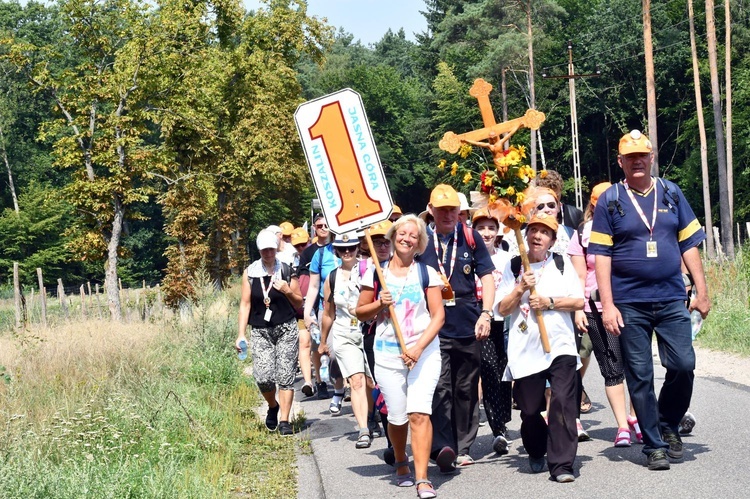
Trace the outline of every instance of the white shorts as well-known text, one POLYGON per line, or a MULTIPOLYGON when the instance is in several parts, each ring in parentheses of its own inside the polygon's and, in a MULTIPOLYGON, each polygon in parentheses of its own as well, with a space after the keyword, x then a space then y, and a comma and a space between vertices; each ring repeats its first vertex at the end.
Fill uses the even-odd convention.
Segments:
POLYGON ((439 341, 433 341, 423 352, 417 364, 411 371, 407 367, 394 368, 378 364, 376 355, 375 375, 384 398, 388 409, 388 423, 398 426, 408 423, 408 414, 415 413, 421 413, 431 415, 433 396, 440 376, 442 365, 439 341))

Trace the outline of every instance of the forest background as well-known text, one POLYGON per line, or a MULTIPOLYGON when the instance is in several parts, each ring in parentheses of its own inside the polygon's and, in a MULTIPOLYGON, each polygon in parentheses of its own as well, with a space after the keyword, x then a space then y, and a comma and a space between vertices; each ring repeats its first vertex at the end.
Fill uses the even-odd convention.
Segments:
MULTIPOLYGON (((19 262, 22 284, 36 283, 36 268, 44 269, 45 282, 107 282, 113 318, 120 315, 117 285, 162 284, 170 305, 195 294, 192 277, 203 267, 218 284, 239 273, 253 255, 255 235, 260 228, 286 220, 301 226, 308 218, 314 193, 292 118, 297 104, 348 86, 361 94, 395 202, 405 211, 423 211, 432 185, 448 180, 467 192, 477 187, 437 167, 441 159, 453 160, 436 147, 447 130, 462 132, 483 126, 478 109, 467 88, 480 76, 496 87, 491 96, 498 122, 502 114, 501 81, 505 80, 508 118, 520 117, 532 103, 548 116, 538 135, 541 148, 534 166, 558 170, 566 179, 566 202, 574 203, 568 80, 541 77, 567 75, 568 41, 572 42, 576 73, 600 75, 576 80, 578 132, 584 197, 596 182, 621 179, 616 160, 617 141, 626 130, 647 128, 642 0, 424 0, 427 31, 408 41, 403 31, 386 33, 378 43, 364 47, 351 35, 307 14, 305 1, 273 0, 258 11, 247 12, 238 0, 203 1, 61 0, 53 4, 0 2, 0 156, 9 176, 0 186, 0 283, 10 291, 13 262, 19 262), (529 72, 529 44, 533 47, 535 79, 529 72)), ((679 184, 701 222, 705 223, 698 127, 686 0, 650 1, 658 122, 660 174, 679 184)), ((731 1, 731 64, 733 120, 734 223, 748 221, 750 160, 750 36, 747 0, 731 1)), ((705 5, 694 4, 698 59, 705 116, 712 116, 705 5)), ((719 200, 717 153, 712 119, 707 119, 710 199, 719 200)), ((720 82, 724 85, 724 4, 715 6, 720 82)), ((530 145, 529 131, 515 134, 512 143, 530 145)), ((720 204, 713 201, 710 212, 717 226, 720 204)))

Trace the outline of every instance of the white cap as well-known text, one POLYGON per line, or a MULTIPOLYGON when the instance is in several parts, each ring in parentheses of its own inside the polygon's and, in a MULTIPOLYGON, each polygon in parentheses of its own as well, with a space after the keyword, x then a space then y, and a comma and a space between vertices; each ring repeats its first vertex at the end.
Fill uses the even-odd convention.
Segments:
POLYGON ((281 227, 276 225, 270 225, 264 230, 270 231, 275 234, 282 233, 283 233, 283 231, 281 227))
POLYGON ((278 240, 276 234, 268 229, 263 229, 265 230, 260 231, 256 239, 256 244, 259 251, 262 250, 272 248, 276 249, 278 245, 278 240))
POLYGON ((462 193, 458 193, 458 195, 460 202, 460 211, 470 210, 470 209, 466 195, 462 193))

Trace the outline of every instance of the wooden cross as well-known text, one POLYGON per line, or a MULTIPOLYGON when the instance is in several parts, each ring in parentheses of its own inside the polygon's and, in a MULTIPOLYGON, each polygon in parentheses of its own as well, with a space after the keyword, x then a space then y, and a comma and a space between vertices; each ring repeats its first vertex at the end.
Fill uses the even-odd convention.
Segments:
POLYGON ((439 144, 440 149, 453 154, 457 153, 461 145, 466 141, 482 141, 488 139, 490 132, 495 132, 499 138, 506 134, 511 134, 502 140, 507 141, 514 132, 523 127, 537 131, 546 117, 544 113, 529 108, 523 117, 500 123, 496 122, 489 98, 493 86, 480 77, 474 83, 470 90, 469 94, 477 99, 484 126, 484 128, 460 134, 450 131, 445 133, 439 144))

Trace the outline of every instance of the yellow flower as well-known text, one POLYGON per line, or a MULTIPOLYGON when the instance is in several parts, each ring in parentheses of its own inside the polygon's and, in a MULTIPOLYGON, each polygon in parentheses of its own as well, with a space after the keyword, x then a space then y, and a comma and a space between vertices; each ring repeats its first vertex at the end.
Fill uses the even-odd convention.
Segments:
POLYGON ((516 193, 516 198, 517 204, 521 204, 524 201, 525 197, 523 193, 516 193))
POLYGON ((527 167, 527 171, 528 175, 530 178, 534 178, 536 176, 536 172, 530 167, 527 167))
POLYGON ((518 152, 522 159, 525 159, 526 157, 526 150, 525 146, 521 145, 520 146, 516 146, 516 148, 518 152))
POLYGON ((545 169, 544 169, 539 172, 539 178, 541 178, 543 179, 547 177, 548 171, 545 169))
POLYGON ((517 218, 518 222, 522 224, 526 223, 526 217, 523 215, 518 215, 517 218))
POLYGON ((471 145, 467 144, 462 144, 458 152, 461 158, 465 158, 471 153, 472 149, 471 145))
POLYGON ((511 186, 507 188, 506 193, 509 196, 513 196, 511 195, 515 194, 515 189, 511 186))
POLYGON ((457 174, 458 168, 458 164, 457 162, 453 162, 451 166, 451 170, 450 174, 451 176, 455 176, 457 174))
POLYGON ((521 160, 521 156, 515 148, 511 148, 508 153, 505 157, 505 159, 509 165, 514 165, 518 164, 521 160))
POLYGON ((441 159, 438 165, 438 168, 442 170, 443 169, 445 168, 447 162, 445 159, 441 159))
POLYGON ((494 193, 493 193, 489 195, 488 203, 494 203, 497 199, 497 195, 494 193))
POLYGON ((492 175, 487 175, 484 180, 484 186, 488 187, 492 186, 494 178, 492 175))

